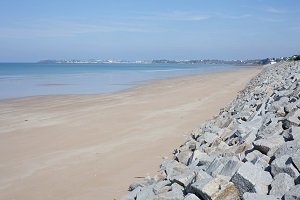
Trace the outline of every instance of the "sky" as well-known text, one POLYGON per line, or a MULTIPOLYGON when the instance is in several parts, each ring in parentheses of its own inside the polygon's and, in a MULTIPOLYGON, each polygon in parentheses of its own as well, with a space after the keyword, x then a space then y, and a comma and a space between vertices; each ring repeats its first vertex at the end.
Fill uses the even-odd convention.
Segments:
POLYGON ((33 62, 45 59, 106 59, 129 60, 174 59, 246 59, 287 56, 293 54, 300 53, 300 0, 162 0, 35 0, 0 0, 0 62, 33 62))

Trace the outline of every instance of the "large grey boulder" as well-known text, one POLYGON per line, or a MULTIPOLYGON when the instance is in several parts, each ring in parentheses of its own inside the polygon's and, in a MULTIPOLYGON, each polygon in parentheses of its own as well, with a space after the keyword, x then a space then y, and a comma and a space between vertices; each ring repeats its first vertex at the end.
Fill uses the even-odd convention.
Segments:
POLYGON ((284 200, 300 200, 300 191, 299 193, 300 189, 300 185, 296 185, 294 186, 287 192, 286 193, 284 196, 284 200))
POLYGON ((143 187, 140 192, 138 192, 136 196, 136 200, 155 200, 157 197, 153 191, 153 187, 151 186, 145 186, 147 187, 143 187))
POLYGON ((246 162, 246 161, 250 162, 256 166, 264 170, 265 170, 269 167, 269 163, 271 159, 271 158, 266 155, 262 154, 261 152, 257 150, 254 150, 248 153, 247 154, 244 158, 243 161, 246 162))
POLYGON ((184 187, 188 186, 190 183, 194 178, 197 174, 198 173, 193 170, 189 170, 191 169, 187 170, 182 173, 175 176, 170 177, 170 181, 173 182, 175 182, 184 187))
POLYGON ((250 162, 255 163, 255 161, 259 159, 261 157, 262 157, 263 154, 259 151, 258 150, 254 150, 246 154, 245 159, 244 157, 243 162, 247 162, 246 161, 250 162))
POLYGON ((252 120, 244 124, 244 125, 248 127, 248 129, 252 130, 251 133, 257 133, 257 132, 260 128, 262 126, 263 120, 261 116, 255 115, 257 116, 254 116, 252 120))
POLYGON ((252 132, 256 131, 258 130, 253 126, 252 127, 252 123, 250 122, 247 123, 243 122, 237 126, 237 131, 241 134, 239 135, 242 139, 243 138, 250 133, 254 133, 252 132))
POLYGON ((172 187, 170 186, 166 186, 168 185, 164 186, 160 188, 153 188, 153 193, 154 191, 155 195, 159 195, 170 191, 172 190, 172 187))
POLYGON ((278 158, 285 155, 289 155, 291 156, 295 153, 296 153, 299 148, 300 150, 300 143, 297 141, 290 141, 286 142, 279 146, 275 152, 270 155, 271 156, 275 156, 273 157, 278 158))
POLYGON ((219 178, 209 179, 204 179, 196 181, 196 182, 191 185, 191 191, 199 197, 200 197, 205 200, 240 200, 239 196, 238 191, 232 182, 230 182, 227 180, 217 177, 219 178))
POLYGON ((187 192, 189 193, 193 193, 195 194, 199 197, 201 197, 201 191, 203 187, 204 189, 205 185, 206 185, 212 180, 214 179, 211 177, 207 177, 209 178, 203 178, 199 179, 201 178, 195 180, 195 182, 190 185, 191 186, 187 188, 187 192))
POLYGON ((214 148, 216 152, 217 151, 222 151, 227 149, 230 148, 224 141, 221 140, 223 139, 218 138, 215 140, 214 141, 212 144, 211 143, 209 147, 214 148))
POLYGON ((176 155, 177 160, 185 165, 188 165, 190 161, 191 157, 193 153, 193 152, 189 150, 184 150, 186 151, 182 151, 176 155))
POLYGON ((237 159, 237 157, 232 157, 232 159, 228 160, 222 169, 219 174, 223 176, 226 176, 231 178, 239 168, 241 166, 242 162, 237 159))
POLYGON ((201 134, 202 136, 203 132, 201 128, 197 128, 197 129, 192 130, 191 134, 192 140, 193 138, 196 142, 197 140, 200 136, 201 134))
POLYGON ((250 110, 244 110, 239 113, 239 118, 243 120, 244 121, 249 121, 247 120, 251 119, 252 114, 253 116, 254 111, 253 111, 249 109, 250 110))
POLYGON ((196 175, 195 180, 198 181, 196 180, 207 179, 212 179, 212 176, 211 176, 206 172, 200 169, 201 170, 196 171, 196 175))
POLYGON ((253 145, 255 149, 266 155, 268 155, 268 153, 272 148, 275 152, 275 150, 274 148, 278 147, 285 142, 283 137, 279 136, 276 136, 272 137, 264 139, 260 139, 253 142, 253 145))
POLYGON ((268 113, 269 114, 265 117, 269 119, 270 117, 271 124, 267 125, 267 126, 265 125, 260 129, 261 131, 259 135, 264 136, 266 138, 272 139, 274 135, 275 136, 281 135, 281 134, 284 130, 282 124, 282 122, 278 121, 282 119, 283 118, 276 118, 274 114, 268 113))
POLYGON ((129 192, 126 196, 122 197, 121 200, 135 200, 137 195, 141 190, 141 188, 143 187, 139 186, 129 192))
POLYGON ((254 131, 252 131, 243 137, 242 140, 245 144, 252 144, 253 142, 254 140, 255 142, 257 130, 254 131))
POLYGON ((235 133, 231 130, 233 129, 231 129, 227 127, 228 128, 221 129, 218 134, 219 136, 222 140, 226 140, 228 138, 233 134, 235 133))
POLYGON ((300 109, 296 109, 295 111, 294 109, 294 112, 289 113, 287 116, 288 121, 292 123, 291 124, 295 125, 296 126, 300 126, 300 117, 299 119, 300 115, 300 109))
POLYGON ((183 191, 186 189, 181 185, 177 184, 179 183, 174 183, 171 185, 173 191, 174 190, 179 190, 183 191))
POLYGON ((215 158, 217 156, 209 155, 211 156, 207 155, 205 156, 204 156, 198 159, 198 166, 204 166, 202 167, 207 168, 215 158))
POLYGON ((270 194, 273 195, 282 197, 286 192, 290 190, 290 188, 294 186, 294 179, 292 177, 285 173, 279 173, 274 177, 274 181, 271 183, 271 187, 270 194))
POLYGON ((228 127, 232 120, 232 118, 228 112, 224 111, 222 112, 221 112, 217 118, 215 120, 215 125, 220 128, 223 129, 227 127, 228 127))
POLYGON ((168 179, 171 180, 173 179, 171 178, 177 175, 181 174, 188 170, 188 167, 185 165, 181 163, 174 160, 164 160, 161 165, 160 168, 163 172, 164 170, 166 174, 168 179))
POLYGON ((219 174, 223 168, 224 166, 222 158, 215 158, 213 162, 211 162, 211 163, 205 171, 212 176, 215 176, 219 174))
POLYGON ((171 188, 171 186, 170 188, 171 182, 167 180, 164 181, 161 181, 157 183, 153 186, 153 191, 156 195, 162 193, 167 192, 172 189, 171 188))
POLYGON ((185 197, 184 200, 200 200, 196 195, 192 193, 188 193, 185 197))
POLYGON ((275 176, 280 173, 286 173, 295 179, 300 175, 300 174, 297 169, 293 166, 291 157, 288 155, 284 155, 286 156, 281 156, 281 157, 274 160, 273 161, 271 164, 271 172, 273 176, 275 176))
POLYGON ((241 197, 246 192, 254 193, 267 194, 268 192, 268 187, 271 183, 273 179, 272 178, 271 174, 269 172, 265 171, 249 162, 247 162, 243 164, 233 176, 230 181, 233 182, 237 188, 241 197))
MULTIPOLYGON (((203 143, 203 142, 209 144, 214 143, 212 142, 218 138, 218 135, 217 135, 213 133, 209 132, 206 132, 200 136, 197 140, 198 142, 203 143)), ((216 133, 218 131, 214 132, 216 133)))
POLYGON ((291 129, 291 133, 293 140, 295 140, 299 142, 300 142, 300 127, 294 126, 293 125, 291 129))
POLYGON ((234 129, 236 130, 233 130, 225 140, 226 143, 230 146, 238 144, 242 141, 242 134, 238 129, 234 129))
POLYGON ((287 113, 285 111, 285 107, 279 106, 281 107, 276 107, 278 108, 276 112, 276 116, 281 117, 287 116, 286 115, 287 113))
POLYGON ((193 163, 200 164, 198 163, 202 161, 201 165, 205 165, 207 163, 204 161, 210 160, 208 161, 209 163, 213 160, 206 154, 208 153, 205 153, 197 149, 195 150, 194 150, 190 160, 190 163, 193 163))
POLYGON ((245 192, 242 199, 245 200, 281 200, 281 197, 276 196, 272 195, 268 195, 253 193, 246 192, 246 194, 245 192))
POLYGON ((263 156, 259 158, 254 162, 252 162, 255 166, 261 168, 263 170, 268 170, 269 166, 270 166, 269 164, 270 158, 267 156, 263 155, 263 156))
POLYGON ((178 188, 172 188, 172 190, 168 192, 162 193, 158 195, 157 200, 182 200, 184 199, 184 195, 182 190, 178 188))
POLYGON ((128 191, 132 191, 136 189, 137 187, 141 187, 145 186, 141 183, 133 182, 135 183, 130 184, 128 188, 128 191))
POLYGON ((292 161, 294 165, 300 173, 300 148, 292 157, 292 161))

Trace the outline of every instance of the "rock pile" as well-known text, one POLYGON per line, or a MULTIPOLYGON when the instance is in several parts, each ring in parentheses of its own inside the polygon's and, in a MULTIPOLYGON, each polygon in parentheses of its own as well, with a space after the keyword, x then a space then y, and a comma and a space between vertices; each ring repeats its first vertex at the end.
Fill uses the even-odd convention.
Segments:
POLYGON ((239 93, 238 97, 225 108, 220 111, 219 115, 208 121, 199 128, 192 132, 190 137, 184 144, 174 151, 174 158, 170 160, 163 160, 160 169, 160 175, 151 178, 147 176, 143 182, 131 184, 128 195, 123 200, 147 200, 151 199, 170 200, 220 200, 239 199, 252 200, 263 199, 267 200, 282 199, 288 200, 293 199, 300 199, 300 61, 291 63, 281 63, 264 67, 261 73, 251 80, 245 89, 239 93))

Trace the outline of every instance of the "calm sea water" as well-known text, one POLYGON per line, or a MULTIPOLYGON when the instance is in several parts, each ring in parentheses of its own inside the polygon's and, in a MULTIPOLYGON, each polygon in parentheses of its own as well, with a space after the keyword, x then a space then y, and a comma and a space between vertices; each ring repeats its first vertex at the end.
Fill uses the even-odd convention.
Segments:
POLYGON ((156 79, 160 79, 184 75, 188 75, 230 70, 238 68, 238 66, 224 65, 201 65, 193 64, 189 65, 181 64, 49 64, 27 63, 8 63, 10 64, 0 63, 0 99, 4 99, 31 96, 40 95, 78 94, 89 94, 115 92, 131 87, 142 82, 156 79))

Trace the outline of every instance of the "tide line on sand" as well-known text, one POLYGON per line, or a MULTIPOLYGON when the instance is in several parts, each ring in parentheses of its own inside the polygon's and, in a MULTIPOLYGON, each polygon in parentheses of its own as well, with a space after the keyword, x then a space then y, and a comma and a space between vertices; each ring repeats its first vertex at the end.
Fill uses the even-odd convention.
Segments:
POLYGON ((0 199, 54 199, 108 199, 119 198, 127 192, 128 183, 136 181, 138 177, 143 177, 149 174, 155 174, 161 161, 162 156, 170 156, 174 146, 179 146, 188 134, 202 122, 219 112, 219 108, 223 107, 245 86, 248 81, 261 70, 255 68, 241 70, 193 76, 180 77, 154 81, 148 84, 141 85, 126 91, 104 95, 68 95, 31 97, 0 101, 0 199))

